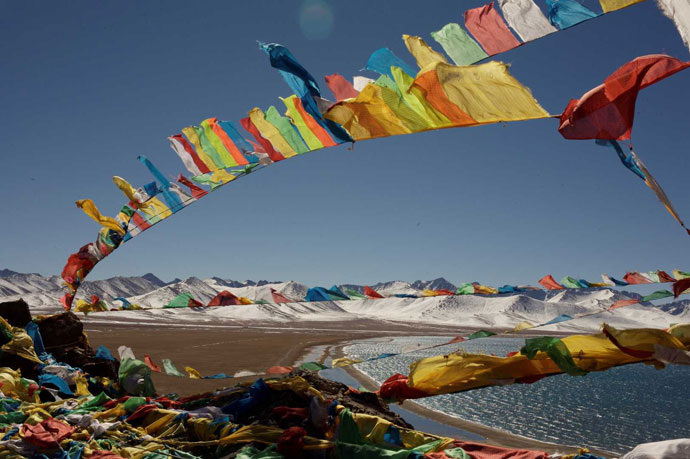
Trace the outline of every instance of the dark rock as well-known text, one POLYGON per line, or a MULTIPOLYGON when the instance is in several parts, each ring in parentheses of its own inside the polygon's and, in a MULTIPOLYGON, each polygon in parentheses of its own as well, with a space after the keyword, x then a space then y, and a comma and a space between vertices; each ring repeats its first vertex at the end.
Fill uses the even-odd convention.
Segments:
POLYGON ((86 372, 94 376, 105 376, 113 379, 117 379, 118 362, 96 359, 94 350, 90 347, 86 336, 83 332, 83 324, 73 312, 66 312, 43 318, 37 322, 47 352, 53 354, 57 361, 63 362, 75 367, 81 368, 86 372))
POLYGON ((11 325, 17 327, 25 327, 27 323, 31 321, 31 316, 28 304, 22 299, 0 303, 0 315, 11 325))

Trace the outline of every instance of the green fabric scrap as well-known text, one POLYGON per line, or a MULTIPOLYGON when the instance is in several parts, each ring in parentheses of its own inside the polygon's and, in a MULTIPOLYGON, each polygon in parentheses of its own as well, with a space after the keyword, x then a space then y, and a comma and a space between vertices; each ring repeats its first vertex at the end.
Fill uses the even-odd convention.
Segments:
POLYGON ((391 450, 383 448, 379 446, 364 444, 352 444, 339 441, 335 442, 336 457, 344 459, 354 458, 361 459, 406 459, 412 457, 420 457, 409 450, 404 449, 400 450, 391 450))
POLYGON ((475 293, 475 289, 473 284, 471 283, 464 283, 456 290, 456 294, 461 295, 466 295, 473 294, 475 293))
POLYGON ((310 371, 318 371, 329 368, 329 367, 317 362, 304 362, 306 363, 301 364, 299 368, 303 370, 310 371))
POLYGON ((248 445, 241 449, 237 454, 236 459, 282 459, 284 456, 276 450, 276 445, 271 445, 263 450, 260 450, 254 446, 248 445))
POLYGON ((422 454, 426 454, 426 453, 435 451, 437 447, 441 445, 444 441, 443 439, 437 439, 439 440, 435 440, 428 443, 423 444, 411 449, 411 451, 417 452, 422 454))
POLYGON ((170 359, 162 359, 162 362, 164 370, 167 375, 182 377, 186 377, 186 375, 185 375, 178 370, 174 365, 170 359))
POLYGON ((673 296, 673 293, 667 290, 661 290, 652 293, 642 298, 640 301, 645 302, 651 301, 664 298, 671 297, 673 296))
POLYGON ((588 372, 578 367, 575 363, 567 347, 559 338, 551 337, 538 337, 540 338, 527 339, 524 346, 521 348, 520 353, 527 356, 530 360, 534 358, 539 350, 547 353, 547 354, 562 371, 572 376, 585 376, 588 372))
POLYGON ((146 398, 144 397, 131 397, 123 403, 123 407, 128 413, 132 413, 138 408, 143 405, 147 403, 146 398))
POLYGON ((368 298, 364 295, 354 290, 345 288, 345 293, 351 298, 356 298, 365 299, 368 298))
POLYGON ((487 337, 496 335, 496 333, 490 331, 484 330, 480 330, 478 331, 473 333, 466 339, 470 340, 487 337))
POLYGON ((4 414, 0 414, 0 424, 18 424, 23 423, 28 416, 24 413, 20 411, 15 411, 13 412, 4 414))
POLYGON ((445 455, 452 458, 461 459, 472 459, 470 455, 463 449, 460 447, 455 447, 457 448, 452 448, 444 450, 445 455))

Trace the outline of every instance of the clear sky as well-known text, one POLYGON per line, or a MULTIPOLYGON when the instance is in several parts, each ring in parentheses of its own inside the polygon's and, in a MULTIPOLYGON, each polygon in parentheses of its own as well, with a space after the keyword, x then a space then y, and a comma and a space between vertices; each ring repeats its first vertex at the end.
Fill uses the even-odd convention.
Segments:
MULTIPOLYGON (((396 279, 409 280, 444 277, 453 282, 478 281, 491 285, 534 283, 544 274, 571 275, 596 280, 602 271, 618 277, 627 270, 690 269, 690 239, 640 180, 621 166, 613 150, 596 146, 593 141, 564 140, 554 119, 438 131, 369 141, 327 149, 280 163, 228 185, 122 246, 94 269, 91 279, 153 272, 165 280, 190 276, 247 279, 297 280, 308 284, 365 283, 396 279)), ((463 10, 483 4, 474 0, 420 2, 332 1, 329 15, 308 4, 303 18, 299 1, 205 2, 165 1, 44 2, 2 0, 0 4, 0 123, 3 139, 0 187, 4 202, 0 226, 0 266, 23 272, 59 274, 69 254, 96 237, 98 226, 73 205, 76 199, 92 198, 104 214, 114 215, 126 200, 110 179, 117 174, 138 186, 152 179, 135 157, 145 153, 171 178, 184 169, 165 138, 210 116, 237 121, 255 106, 265 109, 291 93, 255 41, 275 42, 287 46, 320 83, 327 74, 376 76, 360 70, 373 50, 386 46, 412 64, 400 35, 419 35, 440 50, 428 34, 449 22, 461 22, 463 10)), ((642 54, 665 53, 686 60, 690 57, 673 25, 650 0, 539 40, 498 56, 549 112, 556 114, 624 63, 642 54)), ((640 93, 632 139, 637 152, 665 189, 679 212, 690 223, 687 138, 690 125, 690 71, 684 71, 640 93)))

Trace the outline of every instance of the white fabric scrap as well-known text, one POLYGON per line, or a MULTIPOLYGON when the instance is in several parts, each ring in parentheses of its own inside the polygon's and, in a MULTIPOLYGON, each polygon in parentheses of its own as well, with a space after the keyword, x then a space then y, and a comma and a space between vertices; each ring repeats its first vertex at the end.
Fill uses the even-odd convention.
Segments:
POLYGON ((499 0, 499 4, 506 22, 513 28, 523 41, 527 42, 557 31, 555 27, 551 25, 538 6, 531 0, 499 0))

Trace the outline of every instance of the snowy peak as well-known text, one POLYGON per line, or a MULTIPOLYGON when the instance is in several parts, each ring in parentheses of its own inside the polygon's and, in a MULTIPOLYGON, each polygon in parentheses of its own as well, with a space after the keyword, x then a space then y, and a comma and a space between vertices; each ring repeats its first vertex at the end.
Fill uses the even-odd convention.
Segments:
POLYGON ((453 292, 457 290, 457 287, 445 279, 441 277, 430 281, 416 281, 411 284, 412 288, 422 291, 426 289, 433 290, 439 290, 441 289, 453 291, 453 292))

